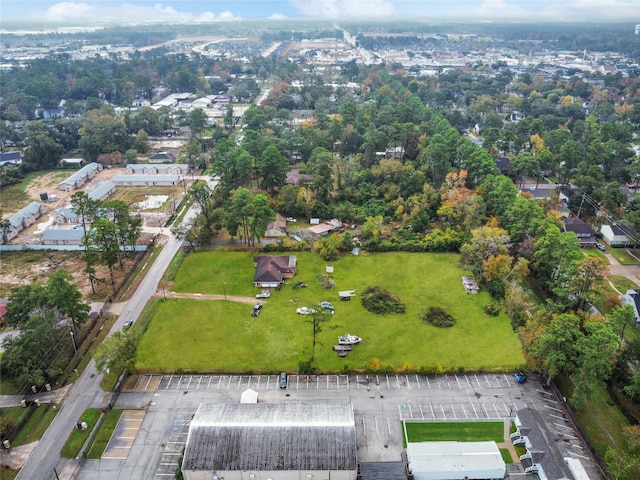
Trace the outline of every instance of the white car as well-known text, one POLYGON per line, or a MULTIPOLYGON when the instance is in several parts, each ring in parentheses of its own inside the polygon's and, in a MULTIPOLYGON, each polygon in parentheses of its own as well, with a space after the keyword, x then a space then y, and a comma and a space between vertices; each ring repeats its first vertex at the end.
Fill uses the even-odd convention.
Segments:
POLYGON ((296 309, 296 313, 299 314, 304 315, 308 315, 314 313, 314 310, 308 307, 300 307, 296 309))
POLYGON ((266 299, 270 298, 270 292, 262 292, 264 293, 260 293, 255 296, 256 299, 266 299))
POLYGON ((297 219, 293 217, 287 217, 286 220, 288 222, 297 222, 297 219))

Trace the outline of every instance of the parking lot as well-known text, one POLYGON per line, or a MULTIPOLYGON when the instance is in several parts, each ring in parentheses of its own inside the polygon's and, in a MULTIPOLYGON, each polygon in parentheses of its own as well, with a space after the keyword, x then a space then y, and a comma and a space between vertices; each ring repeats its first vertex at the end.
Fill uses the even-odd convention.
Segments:
MULTIPOLYGON (((143 375, 138 378, 134 391, 121 394, 115 406, 119 408, 147 408, 145 418, 127 458, 123 460, 87 461, 78 479, 93 479, 98 472, 102 480, 133 478, 128 475, 151 479, 172 478, 187 439, 189 422, 202 402, 239 402, 243 392, 249 388, 258 392, 259 401, 265 403, 304 401, 338 401, 352 403, 356 423, 358 458, 360 462, 400 460, 403 447, 401 420, 411 419, 428 421, 455 420, 514 420, 520 409, 535 409, 544 420, 554 452, 561 460, 564 455, 581 459, 594 480, 599 477, 571 424, 564 416, 562 406, 550 391, 544 389, 536 378, 519 385, 509 374, 466 374, 435 376, 395 375, 289 375, 287 389, 279 388, 277 375, 143 375)), ((521 474, 512 478, 525 479, 521 474)), ((545 447, 535 446, 540 451, 545 447)))

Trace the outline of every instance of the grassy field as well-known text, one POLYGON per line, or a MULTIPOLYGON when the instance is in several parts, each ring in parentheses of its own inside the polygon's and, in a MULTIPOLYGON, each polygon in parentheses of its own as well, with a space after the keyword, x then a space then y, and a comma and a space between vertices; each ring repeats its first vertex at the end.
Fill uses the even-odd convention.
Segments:
POLYGON ((504 422, 408 422, 405 424, 407 439, 410 442, 421 442, 454 441, 469 442, 492 441, 499 443, 504 441, 504 422))
MULTIPOLYGON (((44 404, 38 407, 30 407, 35 409, 33 414, 29 419, 13 441, 11 443, 12 446, 18 446, 27 444, 40 439, 54 418, 58 411, 58 405, 52 404, 44 404)), ((8 407, 2 409, 1 416, 11 418, 16 422, 22 419, 27 410, 22 407, 8 407)))
MULTIPOLYGON (((322 371, 366 370, 373 359, 379 359, 380 368, 370 370, 424 371, 436 373, 444 371, 517 369, 525 363, 518 339, 505 315, 490 318, 481 308, 492 301, 488 293, 466 295, 461 283, 462 272, 457 267, 458 256, 449 254, 420 254, 400 253, 348 256, 333 262, 335 287, 325 291, 316 275, 325 273, 326 262, 311 253, 298 253, 297 276, 267 300, 259 317, 250 317, 251 306, 245 303, 188 299, 170 299, 160 304, 139 346, 136 365, 140 371, 256 372, 297 371, 301 361, 307 361, 312 355, 312 327, 307 317, 295 314, 296 307, 313 304, 325 300, 333 302, 336 310, 318 336, 313 366, 322 371), (406 304, 406 314, 381 316, 366 312, 357 297, 348 302, 339 302, 337 291, 354 289, 359 292, 372 285, 379 285, 398 295, 406 304), (448 329, 440 329, 422 322, 417 318, 422 309, 439 305, 456 318, 458 324, 448 329), (364 341, 344 358, 338 357, 331 347, 337 343, 337 336, 348 332, 362 337, 364 341), (293 289, 293 283, 305 281, 309 288, 293 289)), ((251 252, 212 252, 193 253, 186 257, 170 289, 177 292, 242 296, 254 296, 259 290, 252 286, 254 271, 251 252)))

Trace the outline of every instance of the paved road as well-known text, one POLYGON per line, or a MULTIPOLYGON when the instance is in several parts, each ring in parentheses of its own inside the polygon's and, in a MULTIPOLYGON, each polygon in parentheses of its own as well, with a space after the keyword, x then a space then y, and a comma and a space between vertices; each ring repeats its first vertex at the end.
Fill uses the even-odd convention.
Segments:
MULTIPOLYGON (((103 375, 98 374, 93 359, 79 378, 74 382, 67 395, 60 411, 41 439, 16 478, 20 480, 47 480, 55 477, 54 468, 60 473, 63 469, 66 461, 61 459, 60 451, 64 443, 75 426, 76 422, 87 408, 96 407, 105 407, 111 400, 111 394, 103 391, 99 386, 103 375)), ((126 305, 111 331, 110 335, 123 327, 124 323, 130 320, 135 322, 150 298, 154 295, 157 290, 159 281, 175 255, 181 247, 182 242, 171 235, 169 229, 165 227, 164 231, 167 242, 148 272, 126 305)), ((196 215, 196 211, 192 208, 185 216, 185 221, 196 215)))

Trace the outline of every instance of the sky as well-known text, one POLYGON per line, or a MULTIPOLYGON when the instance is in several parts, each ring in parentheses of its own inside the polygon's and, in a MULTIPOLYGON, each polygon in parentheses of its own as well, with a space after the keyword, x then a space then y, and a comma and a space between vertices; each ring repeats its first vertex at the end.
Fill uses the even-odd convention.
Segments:
POLYGON ((625 20, 634 23, 640 23, 640 0, 164 0, 88 0, 66 1, 44 0, 0 0, 0 28, 3 19, 10 20, 25 17, 31 20, 69 21, 85 19, 114 18, 133 20, 154 19, 206 21, 218 21, 297 18, 310 19, 370 19, 374 18, 389 19, 395 17, 446 19, 464 18, 485 21, 493 21, 518 19, 528 21, 583 21, 625 20))

